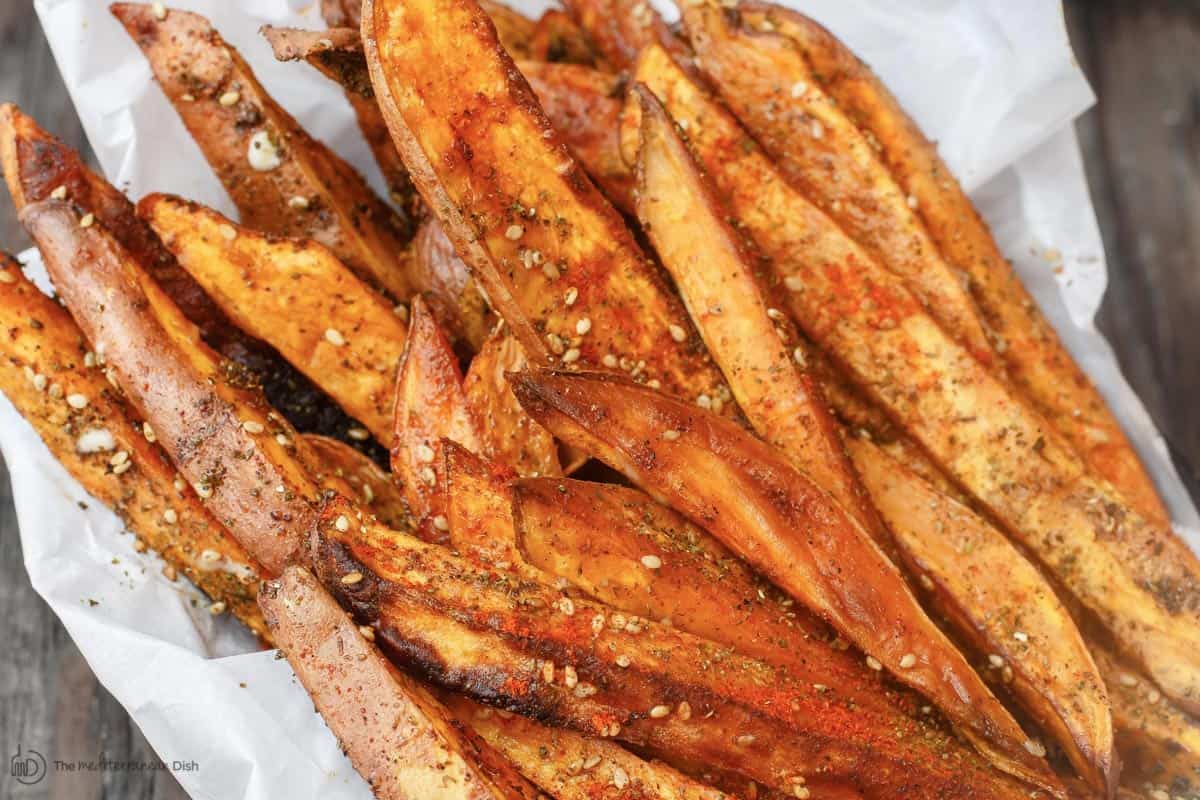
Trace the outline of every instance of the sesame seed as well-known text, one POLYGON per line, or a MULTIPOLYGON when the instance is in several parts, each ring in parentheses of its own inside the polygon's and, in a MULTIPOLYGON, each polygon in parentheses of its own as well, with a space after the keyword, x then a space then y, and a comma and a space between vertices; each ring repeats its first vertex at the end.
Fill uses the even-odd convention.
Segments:
POLYGON ((671 711, 670 705, 656 705, 650 709, 649 716, 654 719, 660 719, 669 715, 671 711))
POLYGON ((739 746, 748 746, 752 744, 756 741, 756 736, 752 734, 741 734, 735 738, 735 743, 739 746))
POLYGON ((264 426, 259 422, 252 420, 247 420, 242 423, 243 429, 247 432, 253 434, 258 434, 264 432, 264 426))
POLYGON ((17 279, 13 274, 5 269, 0 269, 0 283, 11 284, 15 283, 17 279))
POLYGON ((712 399, 707 394, 702 394, 697 397, 696 404, 703 409, 712 409, 713 405, 712 399))
POLYGON ((581 356, 581 352, 579 348, 574 347, 567 350, 561 357, 562 362, 568 364, 578 361, 581 356))
POLYGON ((166 580, 173 582, 177 580, 178 575, 178 571, 173 565, 167 564, 162 569, 162 574, 166 580))
POLYGON ((873 657, 868 655, 865 660, 868 667, 873 670, 878 671, 882 670, 882 665, 880 661, 873 657))
POLYGON ((341 583, 348 586, 355 585, 361 582, 364 578, 363 573, 355 571, 342 576, 341 583))
POLYGON ((349 530, 350 526, 350 519, 345 515, 339 515, 335 521, 335 528, 340 532, 345 532, 349 530))
POLYGON ((508 227, 505 233, 506 238, 513 241, 519 240, 524 235, 524 229, 522 225, 513 224, 508 227))
POLYGON ((564 296, 564 302, 566 306, 570 307, 576 302, 579 293, 577 287, 570 287, 566 292, 564 296))
POLYGON ((416 455, 419 461, 429 463, 433 461, 435 457, 435 454, 432 448, 422 442, 416 449, 416 455))
POLYGON ((796 347, 792 352, 793 360, 801 367, 806 367, 807 363, 806 356, 802 347, 796 347))
POLYGON ((591 623, 591 627, 594 633, 598 633, 603 630, 605 623, 605 618, 603 613, 598 613, 593 616, 591 623))
POLYGON ((188 102, 194 102, 196 98, 193 94, 189 93, 184 93, 181 97, 183 101, 188 102))
POLYGON ((156 435, 152 427, 149 422, 143 422, 142 428, 143 436, 147 441, 152 443, 156 442, 156 435))
POLYGON ((919 581, 922 587, 927 590, 930 590, 934 589, 934 584, 931 578, 926 574, 922 573, 919 578, 919 581))
POLYGON ((166 523, 173 525, 178 521, 178 516, 176 511, 171 508, 166 508, 163 513, 163 518, 166 523))
POLYGON ((448 531, 450 527, 447 518, 443 515, 436 515, 433 520, 433 524, 436 530, 444 532, 448 531))
POLYGON ((625 615, 619 612, 618 612, 611 615, 609 619, 609 625, 613 630, 618 631, 622 630, 626 627, 627 619, 625 615))
POLYGON ((90 351, 85 353, 84 360, 84 366, 88 368, 96 367, 96 354, 90 351))
POLYGON ((1151 800, 1170 800, 1170 796, 1168 792, 1162 789, 1156 789, 1158 788, 1150 790, 1150 796, 1151 800))
POLYGON ((622 668, 626 668, 630 665, 631 661, 628 655, 623 654, 616 656, 615 662, 618 666, 622 668))
POLYGON ((324 333, 324 337, 327 342, 335 346, 343 346, 346 342, 345 338, 338 329, 331 328, 327 328, 324 333))
POLYGON ((590 770, 599 764, 602 760, 600 756, 594 754, 586 759, 583 764, 583 768, 586 770, 590 770))
POLYGON ((690 704, 684 700, 683 702, 679 703, 676 709, 676 713, 679 719, 686 721, 691 718, 692 710, 690 704))
POLYGON ((89 212, 83 216, 80 220, 79 224, 81 228, 88 228, 92 226, 95 222, 95 218, 94 214, 89 212))
POLYGON ((84 409, 88 404, 88 399, 85 395, 78 393, 72 393, 66 397, 67 404, 71 407, 78 410, 84 409))
POLYGON ((285 485, 281 483, 281 484, 276 485, 275 489, 276 493, 281 494, 285 494, 287 490, 286 489, 285 485))
POLYGON ((208 563, 214 563, 220 561, 222 557, 220 553, 211 549, 205 549, 200 556, 201 560, 208 563))
POLYGON ((592 324, 590 318, 584 317, 577 321, 575 328, 577 335, 585 335, 591 330, 592 324))
POLYGON ((813 138, 819 140, 824 136, 824 128, 820 121, 813 120, 811 126, 810 131, 813 138))
POLYGON ((773 308, 768 308, 766 312, 769 318, 775 321, 779 321, 784 320, 785 316, 779 309, 773 308))
POLYGON ((149 548, 144 540, 140 538, 136 538, 133 545, 135 552, 143 553, 149 548))
POLYGON ((67 189, 65 185, 60 185, 50 192, 50 198, 57 200, 64 200, 67 196, 67 189))
POLYGON ((366 429, 359 427, 352 427, 347 430, 347 436, 356 441, 365 441, 370 437, 370 433, 366 429))
POLYGON ((258 171, 270 171, 279 167, 283 162, 277 147, 266 130, 261 130, 253 134, 249 142, 247 152, 247 159, 252 168, 258 171))
POLYGON ((1022 631, 1015 631, 1013 634, 1013 638, 1018 641, 1023 643, 1029 640, 1028 634, 1022 631))
POLYGON ((291 444, 290 439, 284 434, 280 433, 275 436, 275 441, 281 446, 287 447, 291 444))
POLYGON ((173 482, 173 485, 176 491, 182 492, 186 488, 186 483, 182 479, 177 477, 173 482))
POLYGON ((288 202, 289 207, 294 210, 307 210, 310 205, 310 201, 305 197, 301 195, 297 195, 290 198, 288 202))
POLYGON ((792 791, 793 795, 800 800, 807 800, 810 796, 810 790, 806 787, 799 784, 793 785, 792 791))
POLYGON ((1024 743, 1025 749, 1032 755, 1040 758, 1045 756, 1047 751, 1043 744, 1040 741, 1032 739, 1027 739, 1024 743))
POLYGON ((402 304, 398 304, 393 309, 394 314, 403 321, 407 321, 409 317, 409 311, 408 307, 402 304))
POLYGON ((167 11, 163 3, 157 2, 152 5, 152 12, 156 19, 160 21, 165 20, 167 15, 167 11))
POLYGON ((1148 693, 1146 698, 1149 703, 1154 704, 1158 703, 1162 698, 1161 693, 1156 689, 1151 689, 1148 693))
POLYGON ((571 598, 563 597, 556 601, 555 606, 561 613, 567 616, 573 616, 575 612, 575 606, 571 598))
POLYGON ((1133 688, 1138 685, 1138 678, 1128 673, 1122 673, 1119 677, 1119 681, 1122 686, 1133 688))
POLYGON ((675 441, 679 439, 680 435, 680 431, 672 429, 668 429, 661 434, 662 438, 667 441, 675 441))
POLYGON ((808 85, 803 81, 798 81, 791 86, 791 96, 794 98, 801 98, 808 90, 808 85))
POLYGON ((606 367, 611 368, 615 368, 618 366, 619 362, 618 358, 612 354, 606 354, 602 359, 602 364, 606 367))
POLYGON ((914 210, 918 208, 919 202, 918 198, 914 195, 909 194, 906 199, 906 202, 909 208, 914 210))
POLYGON ((425 483, 431 485, 436 482, 436 474, 432 468, 425 467, 420 470, 419 475, 425 483))
MULTIPOLYGON (((40 392, 45 390, 49 381, 46 376, 42 374, 35 374, 32 380, 33 385, 35 389, 40 392)), ((84 398, 83 404, 78 406, 73 406, 77 408, 84 408, 87 404, 86 398, 84 398)), ((82 398, 84 395, 76 395, 82 398)), ((68 402, 70 403, 69 397, 68 402)))
POLYGON ((563 674, 563 682, 566 688, 573 689, 578 683, 578 674, 573 666, 568 665, 564 667, 563 674))
POLYGON ((117 466, 128 461, 129 459, 129 451, 121 450, 115 453, 110 459, 110 465, 117 466))
POLYGON ((209 608, 209 613, 213 616, 218 616, 224 613, 227 609, 227 605, 225 601, 219 601, 212 604, 209 608))
POLYGON ((687 334, 684 328, 676 324, 672 324, 668 326, 669 333, 673 340, 680 343, 684 342, 687 338, 687 334))
POLYGON ((375 631, 369 626, 363 625, 358 627, 358 630, 361 636, 368 641, 375 642, 375 631))
POLYGON ((656 570, 662 567, 662 561, 659 556, 651 554, 641 556, 640 560, 641 564, 648 569, 656 570))
POLYGON ((561 273, 558 267, 551 263, 547 263, 542 266, 542 271, 545 277, 550 280, 555 280, 559 278, 561 273))
POLYGON ((238 235, 237 230, 231 225, 223 222, 219 227, 219 232, 224 239, 228 241, 232 241, 236 239, 238 235))
POLYGON ((202 483, 198 483, 193 487, 199 497, 203 499, 211 497, 213 493, 212 489, 208 484, 202 483))
POLYGON ((236 105, 240 100, 240 93, 237 91, 228 91, 221 95, 218 101, 221 106, 228 107, 236 105))
POLYGON ((541 670, 543 680, 548 684, 553 682, 555 674, 555 665, 553 661, 546 661, 542 663, 541 670))
POLYGON ((916 665, 917 659, 915 655, 911 653, 908 653, 903 655, 898 665, 903 669, 909 669, 916 665))
POLYGON ((628 785, 629 779, 628 775, 622 767, 618 766, 614 766, 612 773, 612 784, 619 790, 623 789, 628 785))
POLYGON ((1005 662, 1003 657, 997 654, 989 654, 988 657, 989 664, 994 668, 1000 668, 1004 666, 1005 662))

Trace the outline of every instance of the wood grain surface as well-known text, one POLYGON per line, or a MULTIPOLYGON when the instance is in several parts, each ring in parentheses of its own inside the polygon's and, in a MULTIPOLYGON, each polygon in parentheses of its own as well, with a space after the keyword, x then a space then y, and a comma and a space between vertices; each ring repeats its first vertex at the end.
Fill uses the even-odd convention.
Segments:
MULTIPOLYGON (((1127 376, 1170 441, 1180 467, 1196 487, 1195 465, 1200 464, 1200 330, 1200 270, 1194 261, 1200 249, 1200 3, 1175 0, 1067 0, 1067 19, 1076 52, 1101 101, 1078 125, 1108 257, 1111 285, 1098 322, 1113 344, 1127 376)), ((7 473, 0 464, 0 753, 6 763, 19 747, 37 749, 50 759, 152 760, 154 753, 119 704, 100 686, 60 624, 32 590, 23 566, 7 473)), ((45 126, 73 145, 86 149, 81 130, 32 10, 32 0, 0 0, 0 100, 15 100, 45 126)), ((154 800, 185 797, 169 773, 101 771, 51 774, 35 786, 21 786, 0 768, 0 798, 154 800)), ((16 223, 7 194, 0 191, 0 247, 18 253, 29 241, 16 223)))

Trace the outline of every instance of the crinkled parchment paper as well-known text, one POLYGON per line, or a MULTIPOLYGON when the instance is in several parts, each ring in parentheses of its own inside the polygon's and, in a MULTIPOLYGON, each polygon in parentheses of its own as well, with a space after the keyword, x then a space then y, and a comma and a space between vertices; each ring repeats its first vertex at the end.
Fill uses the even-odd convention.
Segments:
MULTIPOLYGON (((1042 0, 906 0, 804 0, 803 9, 828 25, 879 72, 930 135, 973 194, 1007 252, 1086 370, 1099 383, 1153 473, 1176 521, 1194 548, 1200 540, 1197 515, 1169 460, 1165 445, 1091 321, 1107 282, 1103 252, 1071 123, 1094 99, 1071 54, 1059 8, 1042 0)), ((166 581, 153 554, 137 554, 117 518, 82 493, 6 400, 0 399, 0 445, 11 473, 27 570, 36 589, 60 617, 101 681, 130 712, 164 761, 195 761, 200 768, 176 775, 193 797, 233 800, 368 798, 371 793, 340 752, 285 663, 262 651, 229 619, 213 619, 192 587, 166 581)), ((232 214, 232 205, 153 81, 141 55, 107 11, 107 0, 37 0, 36 7, 81 119, 108 178, 135 197, 151 191, 172 191, 232 214)), ((277 64, 256 31, 264 23, 321 28, 315 2, 276 0, 180 0, 177 5, 204 13, 246 57, 270 91, 307 127, 382 185, 341 92, 303 64, 277 64)), ((25 254, 30 270, 46 285, 35 254, 25 254)), ((522 11, 540 12, 537 2, 519 2, 522 11)))

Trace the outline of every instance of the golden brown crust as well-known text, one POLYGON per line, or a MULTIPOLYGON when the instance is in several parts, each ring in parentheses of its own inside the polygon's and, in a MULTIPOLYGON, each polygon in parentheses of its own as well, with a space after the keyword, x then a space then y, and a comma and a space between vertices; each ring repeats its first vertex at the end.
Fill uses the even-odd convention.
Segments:
POLYGON ((776 31, 794 40, 813 69, 814 76, 847 117, 878 144, 878 152, 904 191, 916 199, 917 211, 945 259, 969 277, 968 287, 980 310, 995 348, 1014 382, 1082 455, 1096 474, 1111 482, 1141 514, 1163 521, 1168 517, 1151 481, 1116 420, 1093 384, 1076 364, 1000 250, 982 218, 931 143, 870 68, 817 22, 796 12, 765 3, 742 4, 743 17, 753 26, 769 19, 776 31))
POLYGON ((526 565, 516 547, 510 483, 515 476, 512 470, 484 460, 452 440, 443 439, 440 445, 443 462, 448 525, 448 544, 459 554, 478 565, 501 571, 518 571, 526 565))
POLYGON ((259 390, 245 386, 245 374, 201 343, 198 332, 105 229, 96 223, 87 224, 64 202, 51 200, 25 207, 20 218, 38 247, 57 291, 96 352, 110 365, 111 373, 141 416, 152 425, 158 440, 186 480, 196 488, 206 507, 271 575, 277 573, 296 551, 296 526, 307 525, 318 490, 302 463, 288 451, 306 452, 291 426, 269 407, 259 390))
POLYGON ((276 642, 355 768, 371 786, 377 800, 535 800, 537 792, 502 756, 465 727, 424 687, 392 667, 308 571, 292 565, 277 580, 266 583, 259 599, 276 642))
POLYGON ((212 600, 214 612, 226 608, 264 640, 269 636, 256 603, 257 585, 264 573, 262 568, 205 509, 155 443, 155 431, 143 423, 105 375, 76 324, 62 307, 44 295, 26 278, 15 260, 0 252, 0 390, 36 431, 57 459, 88 493, 117 513, 142 544, 157 552, 169 566, 163 572, 183 574, 212 600))
POLYGON ((368 518, 349 535, 337 531, 336 519, 349 512, 336 500, 325 508, 316 541, 314 566, 320 579, 362 623, 371 623, 384 649, 400 662, 437 683, 493 705, 594 735, 612 736, 659 756, 667 752, 734 772, 786 793, 805 786, 818 798, 822 787, 847 784, 869 797, 897 796, 939 798, 1023 797, 1029 790, 968 758, 950 736, 921 725, 908 736, 876 723, 869 711, 852 705, 833 687, 820 691, 764 664, 657 623, 624 614, 580 598, 567 603, 557 590, 507 574, 477 569, 438 548, 375 526, 368 518))
POLYGON ((513 395, 506 377, 507 373, 526 369, 528 363, 520 344, 503 329, 499 329, 488 339, 470 364, 463 384, 466 401, 477 424, 480 438, 481 454, 523 476, 554 475, 562 474, 556 443, 551 435, 528 415, 513 395))
POLYGON ((1114 752, 1112 719, 1104 683, 1067 608, 1057 599, 1051 586, 1002 533, 966 507, 945 496, 865 439, 850 439, 848 447, 875 504, 889 526, 910 569, 957 632, 986 658, 989 673, 1003 682, 1044 731, 1052 735, 1093 790, 1111 797, 1119 770, 1114 752))
POLYGON ((597 366, 609 362, 688 397, 716 397, 720 383, 680 305, 646 261, 619 215, 590 183, 538 105, 527 83, 499 45, 485 14, 470 0, 424 0, 402 4, 392 0, 364 4, 364 41, 377 95, 393 136, 421 192, 490 299, 492 307, 504 318, 532 361, 597 366), (584 318, 590 326, 586 335, 576 333, 584 318), (430 62, 444 67, 429 71, 430 62))
POLYGON ((236 50, 225 43, 204 17, 174 8, 160 21, 150 5, 115 3, 110 8, 145 55, 161 87, 235 203, 246 226, 277 235, 311 238, 325 245, 360 276, 399 299, 407 297, 412 289, 400 255, 407 240, 404 223, 349 164, 303 130, 297 122, 269 96, 236 50))
POLYGON ((546 372, 515 375, 514 392, 530 414, 560 439, 589 448, 596 456, 700 524, 771 581, 820 616, 903 683, 928 696, 967 737, 999 767, 1058 792, 1056 782, 1044 762, 1027 752, 1024 733, 939 629, 928 619, 896 569, 856 521, 778 452, 732 422, 608 374, 546 372))
POLYGON ((568 12, 588 35, 594 46, 611 66, 618 70, 631 69, 641 49, 655 43, 682 58, 690 55, 688 44, 674 34, 656 10, 646 0, 567 0, 563 3, 568 12))
POLYGON ((637 77, 652 87, 675 117, 691 119, 689 142, 743 226, 767 256, 787 289, 782 300, 806 334, 948 474, 1030 551, 1078 600, 1098 615, 1124 648, 1161 682, 1164 691, 1194 709, 1200 697, 1200 565, 1173 532, 1142 520, 1110 486, 1087 475, 1080 460, 1051 427, 946 333, 902 285, 793 189, 733 121, 656 50, 644 52, 637 77))
POLYGON ((780 35, 748 29, 735 14, 707 2, 685 4, 680 13, 701 65, 735 115, 777 160, 780 171, 888 270, 898 275, 940 323, 979 359, 989 364, 993 354, 978 313, 958 274, 944 261, 909 200, 861 132, 826 95, 803 56, 790 41, 780 35))
POLYGON ((236 224, 216 212, 172 195, 152 194, 139 201, 139 214, 151 224, 166 246, 237 326, 274 347, 278 352, 360 422, 385 446, 391 443, 396 367, 404 348, 405 325, 382 296, 360 280, 327 249, 314 241, 276 238, 236 224))

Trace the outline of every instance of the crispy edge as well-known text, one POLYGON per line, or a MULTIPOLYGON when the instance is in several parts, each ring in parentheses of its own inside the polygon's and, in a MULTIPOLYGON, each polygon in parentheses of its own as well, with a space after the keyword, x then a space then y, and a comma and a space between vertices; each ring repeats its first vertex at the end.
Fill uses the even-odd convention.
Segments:
POLYGON ((154 429, 139 420, 132 408, 111 384, 69 313, 30 283, 15 260, 0 252, 0 327, 5 334, 0 341, 0 389, 38 434, 52 454, 88 493, 115 512, 138 539, 134 549, 151 548, 165 560, 164 575, 182 574, 213 601, 210 608, 215 614, 226 608, 264 641, 269 637, 256 603, 257 584, 264 570, 202 505, 190 486, 183 481, 155 442, 154 429))
POLYGON ((268 343, 354 417, 360 420, 386 447, 391 441, 396 366, 403 351, 406 329, 389 302, 353 274, 329 250, 315 241, 274 238, 232 222, 215 211, 171 195, 153 194, 141 199, 138 208, 183 267, 193 276, 237 326, 268 343))
POLYGON ((273 234, 311 238, 327 246, 363 278, 401 300, 412 292, 402 258, 408 238, 408 227, 351 166, 322 143, 310 136, 265 90, 236 50, 227 44, 202 16, 173 8, 159 21, 150 5, 117 3, 109 7, 146 57, 163 90, 233 200, 245 225, 273 234))
POLYGON ((346 443, 331 437, 315 434, 300 434, 314 455, 320 472, 315 476, 322 483, 324 473, 328 472, 345 481, 356 493, 364 507, 377 516, 380 521, 392 528, 404 530, 412 526, 402 491, 389 474, 371 459, 346 443))

